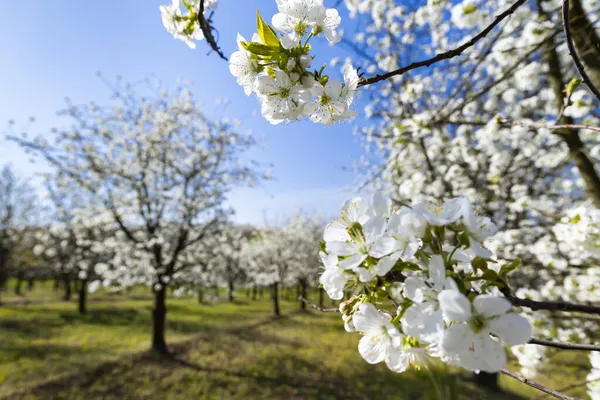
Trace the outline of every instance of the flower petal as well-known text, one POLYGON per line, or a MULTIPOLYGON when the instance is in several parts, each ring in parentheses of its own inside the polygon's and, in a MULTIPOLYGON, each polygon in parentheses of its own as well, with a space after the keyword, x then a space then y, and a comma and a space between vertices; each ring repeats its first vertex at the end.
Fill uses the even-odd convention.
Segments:
POLYGON ((364 261, 367 257, 367 255, 365 254, 355 254, 351 256, 341 261, 340 261, 339 265, 341 269, 348 270, 356 270, 364 261))
POLYGON ((473 301, 473 306, 477 312, 487 318, 491 318, 495 317, 500 316, 507 313, 510 309, 511 305, 509 301, 502 297, 490 295, 478 295, 473 301))
POLYGON ((471 308, 471 304, 468 298, 461 293, 451 290, 444 290, 439 294, 438 298, 441 308, 445 316, 451 320, 456 321, 468 321, 471 317, 472 313, 471 308))
POLYGON ((509 313, 510 314, 505 314, 497 318, 490 321, 490 331, 498 337, 502 342, 510 346, 528 343, 532 337, 532 326, 528 319, 520 315, 509 313))

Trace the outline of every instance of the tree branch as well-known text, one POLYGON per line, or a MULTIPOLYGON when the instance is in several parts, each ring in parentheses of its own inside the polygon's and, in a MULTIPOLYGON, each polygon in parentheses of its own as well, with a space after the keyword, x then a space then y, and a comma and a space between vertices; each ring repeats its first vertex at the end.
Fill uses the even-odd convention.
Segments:
POLYGON ((506 298, 510 301, 512 305, 517 306, 525 307, 535 311, 541 310, 575 312, 579 312, 593 314, 600 314, 600 307, 596 306, 577 304, 565 302, 536 301, 528 299, 524 299, 516 297, 510 294, 505 293, 506 298))
POLYGON ((523 377, 505 369, 501 370, 501 372, 506 375, 523 383, 527 385, 543 392, 556 398, 564 400, 577 400, 574 398, 557 391, 548 388, 523 377))
POLYGON ((569 11, 569 0, 563 0, 562 7, 563 25, 569 52, 572 58, 581 77, 584 81, 588 87, 600 102, 600 90, 596 88, 591 79, 587 73, 583 64, 578 55, 574 45, 570 26, 569 11))
POLYGON ((223 53, 219 47, 212 33, 213 28, 211 25, 211 20, 204 17, 205 5, 205 0, 200 0, 200 7, 198 15, 198 22, 205 37, 210 46, 223 60, 228 61, 227 57, 223 53))
POLYGON ((319 311, 324 312, 335 312, 339 313, 340 312, 338 308, 324 308, 312 303, 308 300, 301 296, 299 296, 299 300, 303 302, 312 308, 319 311))
POLYGON ((454 49, 439 54, 429 59, 412 63, 406 66, 384 74, 374 76, 370 78, 361 80, 358 85, 359 87, 368 85, 392 78, 392 77, 399 76, 414 69, 424 67, 428 67, 438 62, 456 57, 462 54, 464 51, 473 46, 480 40, 487 36, 491 30, 506 18, 512 14, 522 5, 527 1, 525 0, 518 0, 509 8, 495 17, 491 24, 490 24, 480 32, 462 45, 454 49))
POLYGON ((572 350, 595 351, 600 351, 600 345, 582 344, 574 344, 562 342, 555 342, 539 339, 534 338, 527 344, 531 344, 543 346, 567 350, 572 350))

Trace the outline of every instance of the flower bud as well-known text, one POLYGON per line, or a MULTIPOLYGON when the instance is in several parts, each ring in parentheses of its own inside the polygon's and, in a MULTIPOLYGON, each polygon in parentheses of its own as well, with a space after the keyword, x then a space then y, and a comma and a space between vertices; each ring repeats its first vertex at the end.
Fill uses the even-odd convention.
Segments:
POLYGON ((296 66, 297 64, 295 59, 294 58, 290 58, 287 63, 286 66, 287 70, 289 71, 293 70, 296 66))
POLYGON ((355 301, 353 299, 349 299, 340 303, 339 308, 340 312, 344 315, 345 315, 352 310, 353 306, 355 301))
POLYGON ((307 89, 311 89, 315 86, 316 82, 316 81, 313 75, 309 74, 302 76, 301 81, 303 86, 307 89))
POLYGON ((302 55, 300 58, 300 63, 301 67, 305 69, 310 68, 310 67, 312 64, 312 57, 309 55, 302 55))

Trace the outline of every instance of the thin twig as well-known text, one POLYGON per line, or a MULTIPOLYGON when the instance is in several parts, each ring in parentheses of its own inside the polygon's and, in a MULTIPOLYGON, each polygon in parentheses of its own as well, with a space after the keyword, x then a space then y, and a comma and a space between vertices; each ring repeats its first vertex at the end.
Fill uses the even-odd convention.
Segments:
POLYGON ((527 385, 559 399, 566 400, 577 400, 574 398, 557 391, 553 390, 514 373, 505 369, 501 370, 501 372, 506 375, 523 383, 527 385))
MULTIPOLYGON (((558 390, 560 392, 565 392, 575 388, 581 387, 582 386, 586 386, 588 383, 598 381, 600 380, 600 378, 595 378, 597 379, 592 379, 581 382, 580 382, 566 386, 558 390)), ((530 400, 540 400, 546 397, 546 395, 540 395, 530 400)))
POLYGON ((574 344, 562 342, 554 342, 535 338, 530 340, 529 344, 531 344, 562 349, 569 350, 597 351, 600 351, 600 345, 582 344, 574 344))
POLYGON ((535 311, 540 310, 565 311, 570 312, 580 312, 592 314, 600 314, 600 307, 596 306, 579 304, 564 302, 536 301, 528 299, 524 299, 516 297, 510 294, 505 294, 506 298, 515 306, 525 307, 535 311))
POLYGON ((198 16, 198 22, 203 33, 206 39, 210 46, 220 57, 226 61, 228 60, 219 47, 212 33, 213 28, 211 25, 210 19, 206 19, 204 15, 205 7, 205 0, 200 0, 200 6, 198 16))
POLYGON ((322 312, 340 312, 338 308, 324 308, 317 305, 313 303, 301 296, 299 296, 299 300, 303 302, 312 308, 322 312))
POLYGON ((566 37, 567 45, 571 56, 581 77, 588 87, 593 93, 600 102, 600 90, 595 87, 592 81, 585 70, 585 68, 579 57, 575 48, 573 42, 572 34, 570 29, 569 10, 569 0, 563 0, 562 7, 563 26, 566 37))
POLYGON ((436 63, 444 60, 453 58, 462 54, 467 49, 475 45, 480 40, 484 38, 495 27, 506 18, 512 14, 522 5, 527 1, 525 0, 517 0, 512 6, 502 13, 496 16, 492 23, 468 41, 456 48, 439 54, 429 59, 412 63, 406 66, 384 74, 374 76, 370 78, 361 80, 358 86, 365 86, 385 80, 389 79, 395 76, 399 76, 414 69, 422 67, 428 67, 436 63))
MULTIPOLYGON (((558 124, 554 125, 538 123, 530 123, 518 121, 498 119, 498 124, 504 126, 521 126, 527 128, 538 130, 540 129, 555 130, 563 130, 567 129, 572 130, 588 130, 600 132, 600 127, 580 124, 558 124)), ((449 124, 461 125, 484 126, 488 123, 481 121, 456 120, 450 120, 446 122, 449 124)))

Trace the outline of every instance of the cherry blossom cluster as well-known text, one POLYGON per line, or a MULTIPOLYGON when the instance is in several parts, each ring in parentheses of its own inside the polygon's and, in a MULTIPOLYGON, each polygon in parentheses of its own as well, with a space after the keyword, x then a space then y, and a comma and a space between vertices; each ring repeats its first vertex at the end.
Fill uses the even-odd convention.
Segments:
MULTIPOLYGON (((200 26, 198 19, 198 15, 200 12, 200 0, 182 0, 181 2, 188 14, 182 14, 180 0, 172 0, 172 4, 160 6, 160 10, 163 24, 167 31, 177 39, 185 42, 190 48, 195 49, 196 47, 195 41, 200 41, 204 39, 204 34, 200 26)), ((205 9, 203 13, 207 14, 208 10, 217 8, 217 0, 205 0, 204 5, 205 9)))
POLYGON ((344 204, 341 216, 329 223, 325 229, 321 257, 325 269, 319 281, 332 299, 341 300, 345 291, 352 290, 354 295, 340 305, 347 332, 357 331, 363 334, 358 347, 361 355, 367 362, 374 364, 384 361, 391 370, 401 373, 410 367, 427 367, 434 358, 475 371, 497 372, 503 368, 507 360, 503 345, 512 346, 528 343, 532 336, 532 326, 527 318, 511 312, 511 304, 498 289, 504 287, 506 275, 518 267, 520 261, 500 265, 491 251, 485 247, 484 241, 497 232, 496 226, 488 217, 477 216, 467 198, 456 198, 438 203, 422 202, 411 207, 393 208, 391 200, 376 192, 371 202, 359 197, 344 204), (391 298, 398 309, 391 312, 383 305, 391 298))
POLYGON ((310 43, 311 39, 322 36, 332 45, 340 41, 341 36, 337 29, 342 21, 337 10, 325 8, 322 0, 277 0, 279 12, 272 17, 272 27, 265 22, 257 11, 257 32, 250 42, 238 34, 238 50, 230 57, 230 70, 249 97, 253 91, 261 101, 261 112, 266 119, 273 124, 299 120, 308 116, 313 122, 328 125, 357 115, 351 108, 359 80, 358 72, 348 63, 343 66, 343 82, 332 78, 324 73, 325 66, 319 70, 309 71, 313 61, 310 43))

